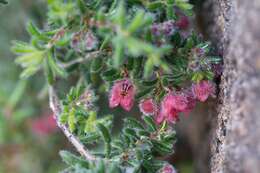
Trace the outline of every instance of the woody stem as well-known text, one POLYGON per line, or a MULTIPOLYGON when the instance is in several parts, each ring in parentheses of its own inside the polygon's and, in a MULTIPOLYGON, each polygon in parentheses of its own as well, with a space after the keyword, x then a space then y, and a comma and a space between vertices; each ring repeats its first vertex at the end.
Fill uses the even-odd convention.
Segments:
POLYGON ((88 151, 88 150, 73 133, 70 132, 67 126, 59 122, 59 117, 62 112, 62 107, 58 98, 55 90, 53 86, 49 86, 49 99, 50 107, 52 110, 54 114, 54 117, 58 126, 62 131, 71 143, 82 156, 86 159, 91 161, 95 161, 98 159, 93 155, 88 151))

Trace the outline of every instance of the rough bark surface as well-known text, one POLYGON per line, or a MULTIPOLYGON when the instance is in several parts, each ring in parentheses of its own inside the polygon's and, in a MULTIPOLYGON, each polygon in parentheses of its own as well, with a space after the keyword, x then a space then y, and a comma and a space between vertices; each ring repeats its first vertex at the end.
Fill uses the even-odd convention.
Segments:
POLYGON ((207 33, 211 39, 223 53, 224 61, 224 72, 221 80, 218 112, 216 126, 213 136, 211 146, 211 172, 216 173, 260 173, 260 0, 208 0, 205 5, 204 12, 207 15, 209 20, 204 24, 210 26, 207 33))

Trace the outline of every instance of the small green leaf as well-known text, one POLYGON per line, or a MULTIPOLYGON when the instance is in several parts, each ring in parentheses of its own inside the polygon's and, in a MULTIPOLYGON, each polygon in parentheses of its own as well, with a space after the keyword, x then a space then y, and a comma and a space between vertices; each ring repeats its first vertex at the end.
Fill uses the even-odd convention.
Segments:
POLYGON ((124 131, 125 135, 128 135, 130 137, 128 138, 133 138, 138 139, 138 137, 134 129, 130 128, 125 128, 124 131))
POLYGON ((154 90, 154 87, 148 87, 150 88, 145 88, 139 91, 139 92, 136 96, 137 99, 140 99, 144 97, 154 90))
POLYGON ((75 115, 76 111, 75 108, 71 108, 70 113, 69 111, 68 123, 70 131, 73 132, 76 130, 76 120, 75 115))
POLYGON ((157 130, 156 124, 155 123, 152 117, 150 116, 143 116, 143 120, 144 120, 147 126, 148 130, 153 132, 157 130))
POLYGON ((0 0, 0 4, 4 4, 4 5, 8 4, 8 1, 4 0, 0 0))
POLYGON ((110 157, 111 149, 111 138, 109 130, 108 131, 107 127, 105 127, 102 123, 98 123, 97 126, 97 127, 99 130, 102 136, 105 143, 105 149, 106 157, 110 157))
POLYGON ((161 155, 173 153, 174 152, 173 150, 173 146, 172 144, 168 144, 154 140, 152 140, 153 145, 153 149, 161 154, 161 155))
POLYGON ((21 73, 20 78, 24 79, 29 77, 35 74, 39 69, 36 67, 29 67, 27 68, 21 73))
POLYGON ((102 76, 103 80, 108 81, 108 82, 115 81, 115 80, 120 78, 120 75, 117 70, 113 69, 110 69, 102 73, 102 76))
POLYGON ((97 113, 95 111, 91 111, 89 114, 88 118, 87 118, 84 130, 85 133, 91 132, 95 131, 95 126, 97 118, 97 113))
POLYGON ((138 121, 136 119, 128 117, 129 118, 127 118, 123 121, 125 121, 125 126, 138 129, 144 129, 143 125, 138 121))
POLYGON ((75 155, 67 151, 63 151, 65 150, 61 151, 59 152, 61 153, 59 153, 62 158, 63 161, 67 164, 71 166, 78 164, 82 166, 87 168, 89 167, 89 163, 84 159, 82 159, 82 158, 75 155))
POLYGON ((119 26, 123 27, 125 25, 126 21, 125 19, 126 19, 125 15, 126 16, 125 6, 124 1, 120 1, 120 3, 117 9, 116 15, 114 16, 116 16, 115 19, 115 24, 116 22, 119 26))
POLYGON ((66 124, 68 122, 69 112, 69 106, 65 105, 63 109, 63 113, 60 115, 59 120, 62 124, 66 124))
POLYGON ((44 65, 43 65, 45 76, 47 80, 47 81, 49 84, 53 84, 54 80, 54 76, 53 72, 50 68, 48 61, 48 59, 44 59, 44 65))
POLYGON ((163 2, 159 1, 156 1, 148 3, 147 8, 150 10, 156 10, 160 8, 163 8, 164 6, 163 2))
POLYGON ((192 77, 192 81, 196 82, 197 83, 202 80, 203 80, 204 76, 202 72, 198 72, 194 73, 192 77))
POLYGON ((156 85, 158 81, 158 79, 153 79, 155 80, 146 81, 142 81, 142 85, 145 86, 150 87, 156 85))
POLYGON ((103 138, 106 143, 110 143, 111 142, 111 138, 109 130, 103 125, 104 124, 99 123, 97 124, 97 128, 98 128, 100 132, 103 137, 103 138))
POLYGON ((122 39, 121 38, 117 38, 112 42, 114 42, 115 46, 114 44, 115 48, 113 56, 113 64, 115 68, 117 68, 121 66, 125 59, 124 54, 124 44, 122 39))
POLYGON ((14 41, 12 42, 12 46, 11 48, 12 52, 16 53, 16 54, 31 53, 37 50, 31 45, 25 42, 19 41, 14 41))
POLYGON ((77 5, 79 8, 81 13, 84 14, 85 14, 86 10, 85 2, 82 1, 84 0, 77 0, 77 5))
POLYGON ((95 142, 99 140, 100 138, 100 134, 96 132, 92 132, 88 133, 84 136, 79 139, 85 144, 90 144, 95 142))
POLYGON ((55 62, 53 54, 49 51, 48 54, 48 64, 49 64, 51 69, 53 73, 54 74, 62 77, 66 77, 67 75, 66 76, 66 71, 61 67, 56 63, 58 62, 55 62))
POLYGON ((176 16, 174 12, 174 5, 167 5, 166 11, 167 15, 167 17, 169 20, 176 19, 176 16))
POLYGON ((152 58, 148 58, 148 59, 145 64, 144 69, 144 77, 146 78, 150 77, 153 73, 152 74, 153 71, 154 63, 152 58))
POLYGON ((90 68, 91 73, 96 73, 100 72, 101 68, 102 70, 103 63, 103 59, 101 57, 97 57, 99 58, 94 58, 96 59, 92 60, 90 68))
POLYGON ((150 16, 146 15, 144 11, 140 10, 141 11, 138 11, 136 15, 130 24, 127 30, 128 30, 129 34, 130 33, 136 32, 139 29, 152 22, 152 18, 150 16))
POLYGON ((41 32, 32 22, 29 22, 27 25, 27 31, 34 37, 38 38, 40 40, 45 41, 49 41, 50 39, 42 33, 41 32))

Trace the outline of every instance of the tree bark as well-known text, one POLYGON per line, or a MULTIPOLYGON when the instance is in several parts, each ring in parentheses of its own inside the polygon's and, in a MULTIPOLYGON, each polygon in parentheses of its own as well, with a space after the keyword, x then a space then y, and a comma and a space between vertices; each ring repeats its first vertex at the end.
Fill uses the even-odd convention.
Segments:
POLYGON ((207 31, 208 36, 223 54, 224 62, 224 71, 221 79, 219 101, 217 120, 211 143, 211 172, 216 173, 256 173, 260 172, 260 0, 208 0, 205 4, 203 13, 204 17, 208 16, 204 22, 204 26, 208 26, 207 31))

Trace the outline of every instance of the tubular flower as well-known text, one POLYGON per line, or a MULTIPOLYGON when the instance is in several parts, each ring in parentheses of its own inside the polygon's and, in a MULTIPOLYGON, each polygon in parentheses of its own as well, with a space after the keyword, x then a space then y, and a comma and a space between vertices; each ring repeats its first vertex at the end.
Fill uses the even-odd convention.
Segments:
POLYGON ((200 83, 194 84, 192 86, 192 91, 196 99, 197 99, 202 102, 205 102, 207 100, 209 96, 214 96, 215 92, 215 87, 213 83, 209 81, 204 80, 202 81, 198 82, 200 83))
POLYGON ((160 112, 157 116, 157 123, 161 123, 162 121, 166 120, 169 122, 174 122, 178 120, 178 113, 181 112, 185 112, 188 108, 188 101, 185 95, 183 94, 177 94, 169 93, 169 94, 165 96, 161 104, 160 112))
POLYGON ((187 96, 183 93, 179 93, 177 94, 173 94, 169 96, 171 100, 170 104, 172 104, 172 107, 175 109, 180 112, 184 112, 188 107, 188 101, 187 96))
POLYGON ((124 80, 117 81, 113 86, 110 92, 109 104, 110 108, 114 108, 120 105, 124 110, 129 111, 131 110, 134 104, 135 89, 133 83, 128 79, 122 79, 124 80))
POLYGON ((139 104, 139 108, 142 113, 146 115, 155 115, 157 111, 157 106, 153 99, 144 99, 146 100, 142 100, 139 104))

